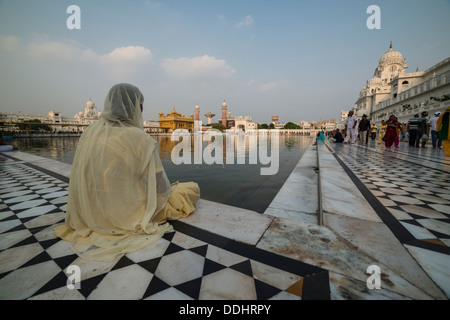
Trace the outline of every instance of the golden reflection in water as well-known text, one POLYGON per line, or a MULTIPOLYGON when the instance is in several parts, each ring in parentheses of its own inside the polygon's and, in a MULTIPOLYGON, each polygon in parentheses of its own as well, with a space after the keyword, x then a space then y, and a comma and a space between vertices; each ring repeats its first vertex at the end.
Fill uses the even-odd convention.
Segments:
MULTIPOLYGON (((260 141, 264 139, 264 146, 268 147, 267 153, 270 151, 271 141, 271 135, 259 136, 255 134, 248 135, 238 134, 217 135, 191 135, 190 138, 190 148, 181 150, 186 151, 190 151, 193 157, 190 162, 193 164, 202 164, 204 152, 213 152, 212 145, 216 139, 222 138, 222 158, 223 168, 227 164, 257 164, 258 154, 258 149, 260 141)), ((306 137, 295 135, 278 135, 280 150, 303 149, 309 146, 312 140, 310 137, 306 137)), ((172 136, 153 136, 158 141, 160 148, 160 154, 162 158, 170 159, 173 148, 178 144, 183 142, 181 139, 189 139, 189 138, 184 136, 177 138, 172 141, 172 136)), ((182 157, 182 153, 178 156, 182 157)))

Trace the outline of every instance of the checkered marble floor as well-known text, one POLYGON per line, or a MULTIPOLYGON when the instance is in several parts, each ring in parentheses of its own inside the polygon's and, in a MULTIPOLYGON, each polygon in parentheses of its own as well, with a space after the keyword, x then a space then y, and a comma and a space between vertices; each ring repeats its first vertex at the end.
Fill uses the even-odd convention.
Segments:
POLYGON ((450 168, 446 159, 438 158, 439 154, 434 151, 423 149, 416 149, 408 150, 404 144, 400 149, 385 150, 383 146, 378 149, 373 144, 368 146, 354 145, 333 146, 335 154, 360 181, 363 188, 367 188, 383 207, 387 209, 391 216, 391 221, 398 221, 400 225, 393 223, 385 222, 403 243, 408 243, 441 253, 450 254, 450 168))
POLYGON ((228 300, 305 299, 330 299, 330 292, 328 271, 202 230, 179 221, 173 222, 174 231, 167 234, 153 246, 125 256, 116 262, 109 263, 84 261, 71 251, 68 243, 55 237, 52 228, 64 222, 67 199, 68 179, 26 162, 9 157, 0 154, 0 299, 128 299, 203 300, 224 299, 228 300), (68 281, 74 274, 68 266, 79 266, 81 283, 78 290, 68 289, 68 281))

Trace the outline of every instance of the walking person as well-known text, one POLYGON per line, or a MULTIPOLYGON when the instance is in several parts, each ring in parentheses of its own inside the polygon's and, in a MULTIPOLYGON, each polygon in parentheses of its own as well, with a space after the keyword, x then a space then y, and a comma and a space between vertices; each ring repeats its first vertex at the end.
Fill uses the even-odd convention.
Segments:
POLYGON ((428 113, 424 111, 419 119, 419 123, 417 131, 417 135, 415 143, 416 148, 419 148, 420 142, 421 139, 422 141, 421 145, 423 149, 424 148, 428 137, 427 132, 427 121, 426 117, 428 114, 428 113), (423 136, 426 135, 426 138, 423 139, 423 136))
POLYGON ((385 135, 387 126, 385 120, 382 120, 380 124, 379 129, 378 128, 379 134, 378 143, 381 144, 385 135))
POLYGON ((371 139, 374 140, 375 140, 378 128, 377 128, 376 124, 373 124, 371 127, 371 139))
POLYGON ((348 117, 345 122, 345 128, 347 132, 346 139, 345 137, 344 143, 349 143, 349 140, 352 144, 356 143, 357 135, 357 129, 356 127, 357 123, 357 119, 355 115, 353 110, 349 111, 348 117))
POLYGON ((442 141, 439 136, 439 131, 436 130, 436 126, 440 116, 441 112, 435 112, 433 117, 429 120, 431 134, 432 142, 432 149, 436 149, 437 146, 440 151, 442 149, 441 144, 442 146, 442 141))
POLYGON ((370 127, 370 121, 368 120, 366 115, 364 114, 362 117, 362 118, 359 123, 358 130, 359 130, 360 138, 360 140, 361 138, 363 143, 368 144, 369 131, 370 127))
POLYGON ((442 143, 446 157, 450 157, 450 119, 449 121, 450 113, 450 108, 449 106, 444 113, 440 115, 436 126, 436 130, 439 132, 439 136, 442 141, 442 143))
POLYGON ((399 141, 402 142, 408 142, 408 135, 407 137, 408 132, 407 127, 407 123, 402 123, 404 124, 400 124, 400 130, 399 141))
POLYGON ((393 143, 395 145, 395 149, 399 147, 398 131, 399 133, 400 124, 395 116, 396 115, 391 115, 389 119, 386 123, 387 127, 385 137, 385 147, 388 148, 392 147, 393 143))
POLYGON ((408 120, 408 124, 407 126, 409 137, 409 147, 415 147, 416 141, 417 136, 418 132, 419 125, 421 125, 421 123, 419 119, 419 114, 415 114, 414 117, 408 120))

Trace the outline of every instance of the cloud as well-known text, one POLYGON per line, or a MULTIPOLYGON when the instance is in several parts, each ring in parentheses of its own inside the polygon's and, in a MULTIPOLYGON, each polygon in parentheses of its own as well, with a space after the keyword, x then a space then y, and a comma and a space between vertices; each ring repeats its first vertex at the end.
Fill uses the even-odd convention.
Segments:
POLYGON ((264 92, 272 91, 278 89, 280 86, 280 84, 276 82, 270 82, 263 84, 259 86, 259 91, 264 92))
POLYGON ((115 48, 113 51, 107 54, 100 57, 102 59, 106 59, 104 60, 111 63, 132 62, 139 62, 151 59, 152 57, 151 51, 141 46, 129 46, 125 47, 115 48))
POLYGON ((19 38, 14 36, 0 36, 0 49, 11 52, 13 52, 17 50, 20 42, 19 38))
POLYGON ((141 70, 150 62, 152 61, 153 56, 150 50, 145 48, 141 46, 128 46, 114 49, 113 51, 107 54, 96 57, 104 66, 113 77, 118 79, 132 76, 133 74, 137 74, 141 70))
POLYGON ((173 77, 181 79, 207 79, 228 78, 237 72, 227 64, 225 60, 214 58, 216 57, 205 55, 200 57, 189 58, 165 59, 161 64, 162 67, 166 74, 173 77))
POLYGON ((89 63, 100 66, 105 72, 114 78, 120 79, 124 77, 129 77, 138 73, 148 65, 152 60, 153 56, 150 50, 141 46, 125 46, 116 48, 110 52, 105 54, 99 54, 89 49, 84 48, 76 42, 71 40, 61 41, 53 41, 46 39, 39 39, 24 45, 20 48, 20 39, 12 36, 0 36, 0 49, 19 54, 23 53, 29 58, 33 60, 56 62, 58 61, 76 63, 76 62, 89 63))
POLYGON ((72 61, 95 55, 92 51, 88 50, 84 50, 72 44, 62 42, 54 41, 48 41, 50 42, 38 43, 34 42, 27 45, 25 53, 30 57, 37 60, 53 60, 72 61))
POLYGON ((253 24, 254 22, 253 16, 249 15, 245 18, 234 27, 238 28, 247 27, 253 24))
POLYGON ((141 46, 129 46, 116 48, 112 51, 103 55, 98 54, 89 49, 83 49, 75 43, 68 43, 57 41, 47 41, 49 42, 37 43, 32 43, 27 46, 27 53, 29 57, 41 60, 62 60, 66 61, 89 60, 113 65, 117 64, 121 65, 126 64, 139 64, 152 59, 152 55, 149 49, 147 49, 141 46))

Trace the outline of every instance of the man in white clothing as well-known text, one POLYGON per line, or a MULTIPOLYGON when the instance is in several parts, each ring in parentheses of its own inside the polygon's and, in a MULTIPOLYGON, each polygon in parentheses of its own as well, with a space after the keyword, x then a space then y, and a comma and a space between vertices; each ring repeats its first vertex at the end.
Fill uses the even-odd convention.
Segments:
POLYGON ((435 112, 434 117, 429 120, 430 127, 431 131, 432 143, 433 149, 436 149, 436 146, 438 146, 439 150, 443 148, 441 146, 442 144, 442 140, 440 140, 439 136, 439 132, 436 131, 436 125, 438 120, 441 113, 442 112, 435 112))
POLYGON ((356 126, 357 124, 357 118, 354 114, 354 110, 350 110, 352 111, 349 111, 348 117, 345 122, 345 126, 347 131, 346 139, 345 137, 344 143, 348 143, 349 139, 352 144, 356 142, 358 131, 356 126))

